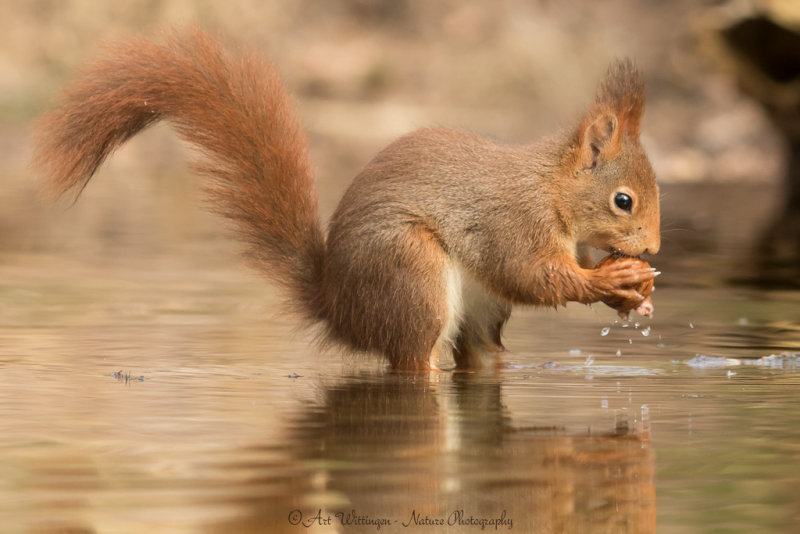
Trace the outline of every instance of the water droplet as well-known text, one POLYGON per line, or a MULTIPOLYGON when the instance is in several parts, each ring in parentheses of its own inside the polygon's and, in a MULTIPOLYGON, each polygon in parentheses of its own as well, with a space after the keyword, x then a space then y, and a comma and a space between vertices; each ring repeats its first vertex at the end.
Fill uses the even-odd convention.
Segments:
POLYGON ((581 354, 581 350, 579 349, 570 349, 569 354, 574 356, 579 355, 581 354))
POLYGON ((622 353, 621 349, 618 349, 616 352, 616 356, 619 357, 621 357, 622 353))
POLYGON ((604 327, 601 331, 601 336, 607 336, 610 332, 610 327, 604 327))
POLYGON ((651 328, 652 327, 648 326, 641 331, 641 335, 645 337, 649 336, 650 334, 651 328))
POLYGON ((693 323, 690 322, 689 324, 689 328, 693 329, 694 327, 693 323))
POLYGON ((585 360, 584 364, 586 367, 590 366, 594 363, 594 359, 592 355, 589 355, 585 360))

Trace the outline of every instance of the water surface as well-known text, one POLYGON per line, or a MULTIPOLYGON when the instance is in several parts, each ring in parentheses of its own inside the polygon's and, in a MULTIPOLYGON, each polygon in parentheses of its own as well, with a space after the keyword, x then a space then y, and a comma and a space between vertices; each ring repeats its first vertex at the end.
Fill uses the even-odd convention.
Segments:
POLYGON ((217 263, 193 265, 180 255, 166 253, 150 259, 103 264, 43 255, 13 256, 3 263, 0 290, 0 523, 2 532, 482 532, 724 532, 791 532, 800 521, 799 294, 719 287, 683 288, 668 279, 655 294, 656 318, 623 325, 603 306, 549 310, 517 309, 507 330, 509 368, 478 373, 395 374, 373 359, 321 350, 280 311, 274 290, 238 265, 217 263))

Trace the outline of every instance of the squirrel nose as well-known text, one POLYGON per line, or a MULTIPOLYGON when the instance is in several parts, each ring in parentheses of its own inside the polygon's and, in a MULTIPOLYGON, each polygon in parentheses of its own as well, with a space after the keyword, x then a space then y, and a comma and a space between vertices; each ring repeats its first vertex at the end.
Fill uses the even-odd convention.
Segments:
POLYGON ((645 253, 651 255, 657 254, 660 248, 660 236, 661 235, 657 234, 651 238, 646 244, 645 253))

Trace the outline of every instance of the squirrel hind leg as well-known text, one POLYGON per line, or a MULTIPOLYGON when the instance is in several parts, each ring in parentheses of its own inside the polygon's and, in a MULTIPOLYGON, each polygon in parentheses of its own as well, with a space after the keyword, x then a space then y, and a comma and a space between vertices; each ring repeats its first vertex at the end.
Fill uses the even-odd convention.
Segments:
POLYGON ((445 350, 447 343, 442 340, 457 333, 449 323, 450 311, 447 307, 445 279, 449 260, 439 241, 431 231, 422 226, 405 227, 400 233, 396 227, 382 230, 385 234, 379 239, 374 239, 375 225, 367 233, 354 226, 337 231, 333 241, 329 243, 326 261, 326 279, 336 281, 326 288, 328 330, 331 337, 359 350, 382 354, 394 370, 417 371, 436 369, 435 357, 445 350), (443 332, 449 329, 454 332, 443 336, 443 332))
POLYGON ((473 369, 485 367, 492 356, 496 359, 504 349, 499 336, 512 310, 509 303, 489 293, 480 282, 457 261, 448 256, 435 234, 426 227, 420 225, 407 228, 399 234, 393 228, 387 236, 367 242, 356 239, 358 232, 349 232, 341 256, 335 243, 330 243, 326 279, 338 281, 329 288, 329 328, 334 337, 346 342, 355 348, 383 354, 394 370, 412 371, 435 370, 454 360, 458 369, 473 369), (376 243, 391 243, 391 247, 375 247, 376 243))
POLYGON ((463 309, 459 332, 454 348, 453 354, 457 367, 461 369, 476 369, 484 367, 492 362, 496 365, 503 363, 500 354, 505 351, 501 338, 502 330, 511 314, 511 304, 487 292, 481 283, 468 273, 464 272, 461 277, 462 283, 462 297, 463 309))

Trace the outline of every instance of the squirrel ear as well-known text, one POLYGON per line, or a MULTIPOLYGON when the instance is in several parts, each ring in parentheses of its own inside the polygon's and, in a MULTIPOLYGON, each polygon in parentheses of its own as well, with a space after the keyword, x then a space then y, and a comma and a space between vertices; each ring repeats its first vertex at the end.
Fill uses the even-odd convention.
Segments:
POLYGON ((621 133, 632 138, 638 138, 645 100, 645 93, 644 80, 632 60, 628 59, 614 61, 610 66, 606 75, 598 88, 595 105, 610 110, 617 117, 621 133))
POLYGON ((590 169, 595 168, 599 160, 607 161, 611 159, 620 151, 620 138, 617 118, 611 113, 590 114, 583 121, 579 135, 580 169, 590 169))
POLYGON ((577 142, 579 150, 579 169, 594 168, 601 159, 607 161, 617 155, 621 147, 623 138, 638 139, 645 98, 644 91, 644 81, 631 59, 618 60, 611 64, 605 77, 599 85, 595 102, 582 122, 577 133, 577 142))

